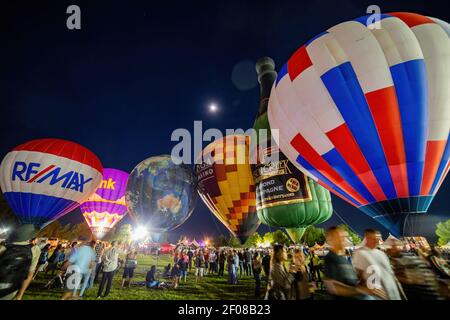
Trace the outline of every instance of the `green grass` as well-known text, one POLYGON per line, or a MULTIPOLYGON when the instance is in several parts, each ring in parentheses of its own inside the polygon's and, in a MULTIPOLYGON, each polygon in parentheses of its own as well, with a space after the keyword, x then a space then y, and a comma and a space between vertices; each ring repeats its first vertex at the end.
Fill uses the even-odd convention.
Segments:
MULTIPOLYGON (((123 268, 115 275, 109 296, 104 299, 111 300, 245 300, 254 298, 254 288, 255 282, 253 277, 245 276, 239 279, 238 285, 231 285, 227 283, 227 272, 222 278, 215 275, 207 275, 198 282, 200 283, 195 283, 195 277, 192 272, 188 274, 186 283, 181 281, 178 289, 148 289, 145 287, 132 286, 126 289, 121 287, 123 268)), ((48 290, 44 288, 45 284, 53 277, 40 272, 31 284, 24 296, 24 299, 33 300, 50 300, 61 299, 63 292, 62 290, 48 290)), ((144 281, 147 272, 152 265, 156 265, 156 257, 140 255, 138 258, 138 266, 135 271, 135 275, 132 282, 144 281)), ((163 267, 169 263, 172 263, 172 256, 165 255, 158 258, 158 270, 162 271, 163 267)), ((93 288, 86 290, 83 300, 89 300, 96 299, 98 285, 94 285, 93 288)))

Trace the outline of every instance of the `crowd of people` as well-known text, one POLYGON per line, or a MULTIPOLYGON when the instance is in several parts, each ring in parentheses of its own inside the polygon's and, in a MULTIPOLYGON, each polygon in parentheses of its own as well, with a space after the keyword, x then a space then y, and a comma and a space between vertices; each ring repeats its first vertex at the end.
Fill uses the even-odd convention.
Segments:
POLYGON ((317 289, 310 281, 315 278, 323 284, 328 298, 339 300, 409 300, 426 299, 437 300, 450 299, 450 273, 448 273, 448 257, 438 249, 412 248, 406 246, 400 241, 395 241, 385 250, 381 250, 379 246, 381 237, 378 231, 371 229, 365 231, 363 244, 354 251, 347 249, 348 235, 346 231, 338 227, 333 227, 327 230, 326 241, 329 246, 329 251, 319 263, 314 263, 317 257, 313 254, 310 265, 305 260, 303 250, 294 249, 293 257, 289 259, 288 252, 284 246, 275 245, 273 249, 273 259, 266 299, 284 300, 297 299, 311 299, 317 289), (431 262, 437 259, 441 262, 441 267, 436 269, 436 263, 431 262), (290 259, 289 269, 284 265, 290 259), (322 273, 323 279, 318 278, 322 273))
POLYGON ((188 275, 197 283, 201 285, 205 277, 223 278, 231 287, 237 285, 243 277, 254 280, 254 298, 274 300, 299 300, 323 298, 342 300, 354 299, 369 300, 380 300, 449 299, 450 274, 448 267, 449 252, 437 249, 427 250, 423 248, 407 246, 399 240, 394 242, 387 248, 380 249, 380 233, 371 229, 365 230, 363 243, 357 249, 348 247, 348 233, 339 227, 328 228, 326 235, 327 252, 316 250, 305 245, 289 247, 276 244, 271 248, 205 248, 177 247, 173 253, 173 259, 160 273, 156 265, 151 265, 146 274, 145 281, 132 282, 138 265, 138 248, 115 241, 110 243, 90 240, 82 237, 66 246, 59 244, 54 248, 47 242, 37 243, 34 229, 26 225, 18 228, 12 233, 7 242, 0 246, 0 299, 21 299, 30 284, 40 272, 53 276, 46 286, 64 289, 61 299, 80 299, 97 284, 96 296, 99 300, 108 296, 112 290, 114 276, 123 269, 121 286, 124 290, 133 286, 144 286, 149 289, 176 289, 187 282, 188 275))

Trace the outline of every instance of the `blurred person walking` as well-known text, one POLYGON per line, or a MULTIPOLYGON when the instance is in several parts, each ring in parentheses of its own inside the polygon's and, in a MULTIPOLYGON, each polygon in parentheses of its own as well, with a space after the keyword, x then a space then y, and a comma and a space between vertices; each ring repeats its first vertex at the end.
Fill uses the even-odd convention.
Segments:
POLYGON ((35 237, 38 231, 33 225, 26 224, 21 226, 14 230, 5 243, 0 246, 0 300, 21 300, 24 294, 32 280, 39 261, 41 251, 39 247, 36 243, 35 237))
POLYGON ((354 252, 353 259, 353 265, 356 270, 361 283, 370 289, 375 288, 384 292, 386 300, 401 300, 402 298, 400 291, 401 286, 396 277, 393 270, 388 257, 385 253, 377 248, 379 244, 380 240, 379 232, 373 229, 368 229, 364 231, 365 241, 365 245, 354 252))
POLYGON ((324 263, 324 273, 325 277, 324 282, 326 289, 333 298, 339 300, 355 299, 366 300, 374 300, 373 296, 384 297, 384 292, 376 289, 371 290, 364 286, 358 286, 359 280, 354 268, 347 259, 345 255, 345 245, 347 240, 348 234, 347 232, 339 227, 330 227, 326 233, 326 241, 330 246, 330 252, 325 256, 324 263))

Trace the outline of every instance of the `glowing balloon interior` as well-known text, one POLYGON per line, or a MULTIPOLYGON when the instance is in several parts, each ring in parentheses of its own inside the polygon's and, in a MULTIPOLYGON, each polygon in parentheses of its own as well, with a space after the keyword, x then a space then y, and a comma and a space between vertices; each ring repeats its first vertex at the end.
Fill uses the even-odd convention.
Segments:
POLYGON ((128 173, 117 169, 105 168, 103 171, 103 177, 101 182, 95 193, 86 200, 80 207, 80 209, 86 221, 97 239, 102 239, 126 214, 127 210, 125 200, 126 185, 128 177, 128 173))
POLYGON ((93 193, 100 183, 103 169, 101 163, 95 154, 81 145, 68 141, 57 139, 41 139, 30 141, 18 146, 6 155, 0 166, 0 186, 8 203, 22 223, 34 225, 40 227, 58 218, 75 209, 93 193))
POLYGON ((250 166, 249 158, 250 136, 231 135, 221 139, 216 140, 205 148, 202 153, 203 159, 208 158, 213 161, 196 165, 196 171, 198 182, 198 191, 202 199, 214 215, 226 226, 229 231, 240 239, 242 243, 251 235, 256 231, 260 224, 256 211, 256 201, 255 186, 250 166))
POLYGON ((301 170, 340 197, 382 223, 396 235, 401 233, 405 217, 411 213, 426 212, 449 169, 448 161, 450 153, 448 141, 450 122, 450 40, 443 24, 421 15, 409 13, 382 14, 381 28, 366 27, 367 17, 341 23, 320 34, 298 49, 281 70, 271 92, 268 114, 272 129, 279 129, 280 148, 301 170))

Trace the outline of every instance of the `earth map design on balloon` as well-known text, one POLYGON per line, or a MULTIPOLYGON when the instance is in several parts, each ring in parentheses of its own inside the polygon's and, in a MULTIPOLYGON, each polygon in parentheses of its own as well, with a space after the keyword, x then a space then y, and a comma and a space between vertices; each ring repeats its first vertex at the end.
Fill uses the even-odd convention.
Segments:
POLYGON ((149 158, 138 164, 133 170, 128 181, 126 197, 127 205, 131 214, 139 223, 147 225, 150 230, 157 231, 164 231, 173 230, 184 222, 190 215, 194 208, 196 198, 195 185, 195 178, 190 167, 184 164, 178 165, 173 162, 170 156, 163 155, 149 158))

